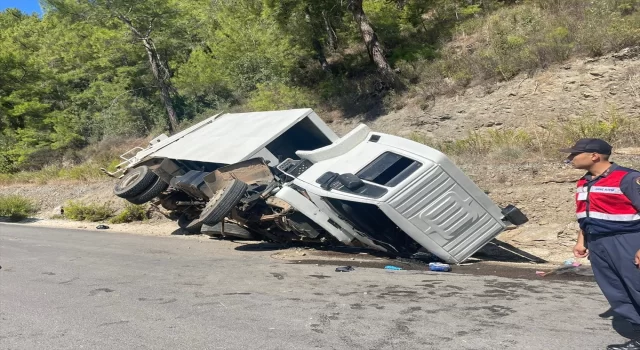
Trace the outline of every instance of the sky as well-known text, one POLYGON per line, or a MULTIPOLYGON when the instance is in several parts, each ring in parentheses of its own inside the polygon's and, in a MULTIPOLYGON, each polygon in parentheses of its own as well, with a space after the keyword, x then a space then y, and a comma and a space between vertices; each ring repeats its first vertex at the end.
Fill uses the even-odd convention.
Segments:
POLYGON ((39 4, 39 0, 0 0, 0 12, 8 8, 17 8, 24 12, 28 14, 33 14, 31 13, 35 12, 39 14, 42 15, 42 11, 39 4))

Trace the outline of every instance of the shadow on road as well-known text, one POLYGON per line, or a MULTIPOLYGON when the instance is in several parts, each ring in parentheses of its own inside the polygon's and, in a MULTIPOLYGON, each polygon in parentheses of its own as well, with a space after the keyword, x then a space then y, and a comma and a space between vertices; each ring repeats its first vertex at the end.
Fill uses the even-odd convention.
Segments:
MULTIPOLYGON (((368 255, 374 257, 380 257, 393 259, 397 258, 390 254, 370 249, 347 246, 328 246, 320 244, 312 244, 301 242, 294 242, 283 244, 264 242, 248 242, 235 248, 237 251, 272 251, 283 250, 291 248, 312 248, 321 253, 318 254, 327 257, 332 257, 354 255, 368 255)), ((473 255, 473 258, 482 261, 517 262, 528 263, 532 262, 537 263, 546 263, 547 261, 538 257, 521 250, 509 244, 495 240, 473 255)), ((427 253, 418 253, 411 257, 405 257, 425 262, 441 260, 427 253)))
POLYGON ((42 219, 36 218, 27 218, 22 220, 16 221, 12 219, 9 217, 0 216, 0 223, 5 223, 22 224, 26 224, 35 223, 41 221, 42 221, 42 219))
POLYGON ((473 257, 485 261, 514 262, 519 262, 526 263, 530 262, 537 263, 547 263, 548 261, 517 248, 510 244, 495 239, 478 251, 473 257))
POLYGON ((640 335, 640 330, 634 329, 631 323, 630 323, 617 314, 610 308, 610 309, 599 315, 602 318, 611 318, 612 324, 612 328, 621 336, 630 339, 634 339, 640 335))

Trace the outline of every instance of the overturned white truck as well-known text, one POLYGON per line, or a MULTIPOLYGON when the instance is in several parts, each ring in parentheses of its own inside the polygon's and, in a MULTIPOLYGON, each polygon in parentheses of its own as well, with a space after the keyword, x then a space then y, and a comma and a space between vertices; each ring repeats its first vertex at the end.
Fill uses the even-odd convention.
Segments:
POLYGON ((120 178, 114 189, 116 195, 137 204, 151 201, 177 214, 179 226, 190 231, 280 241, 303 240, 367 247, 399 256, 408 256, 425 249, 448 263, 461 263, 489 242, 510 224, 519 225, 527 221, 526 216, 512 205, 500 208, 442 153, 427 146, 399 137, 372 131, 362 124, 340 139, 311 109, 290 110, 216 115, 170 137, 163 135, 151 141, 147 148, 138 148, 125 153, 117 172, 108 174, 120 178))

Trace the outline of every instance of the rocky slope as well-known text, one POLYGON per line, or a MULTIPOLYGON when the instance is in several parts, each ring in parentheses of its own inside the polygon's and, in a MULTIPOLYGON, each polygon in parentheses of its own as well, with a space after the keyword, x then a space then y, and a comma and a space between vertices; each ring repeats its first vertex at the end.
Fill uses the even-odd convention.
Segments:
POLYGON ((415 86, 414 90, 426 93, 414 92, 403 107, 368 122, 364 117, 346 120, 338 119, 330 125, 339 133, 344 134, 361 122, 369 124, 374 130, 406 136, 417 131, 435 139, 458 139, 467 136, 470 131, 492 128, 536 128, 552 121, 562 121, 587 115, 603 115, 613 107, 622 114, 638 117, 640 113, 640 47, 633 47, 600 58, 580 59, 532 75, 522 74, 509 81, 472 87, 453 96, 433 96, 428 93, 428 87, 415 86))

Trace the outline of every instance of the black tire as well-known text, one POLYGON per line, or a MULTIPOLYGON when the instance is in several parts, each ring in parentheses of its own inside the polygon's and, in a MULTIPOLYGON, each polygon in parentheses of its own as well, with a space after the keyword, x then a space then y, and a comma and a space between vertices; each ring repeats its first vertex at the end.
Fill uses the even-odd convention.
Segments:
POLYGON ((161 178, 158 177, 155 183, 138 195, 132 198, 128 198, 127 201, 138 205, 143 204, 149 201, 159 195, 168 188, 169 185, 161 178))
MULTIPOLYGON (((255 236, 248 230, 234 223, 226 222, 224 224, 224 231, 225 235, 245 239, 255 239, 255 236)), ((216 236, 222 236, 222 222, 212 225, 203 224, 200 232, 207 235, 216 236)))
POLYGON ((114 187, 113 191, 116 196, 127 199, 135 197, 151 186, 158 177, 157 175, 150 171, 147 166, 140 166, 133 169, 123 176, 114 187))
POLYGON ((189 213, 183 213, 178 220, 178 226, 189 233, 194 234, 198 234, 201 232, 202 222, 198 218, 188 214, 189 213))
POLYGON ((207 204, 200 216, 200 222, 213 226, 224 219, 238 202, 242 199, 246 192, 248 186, 244 182, 234 179, 231 183, 219 192, 214 193, 213 197, 207 204))

